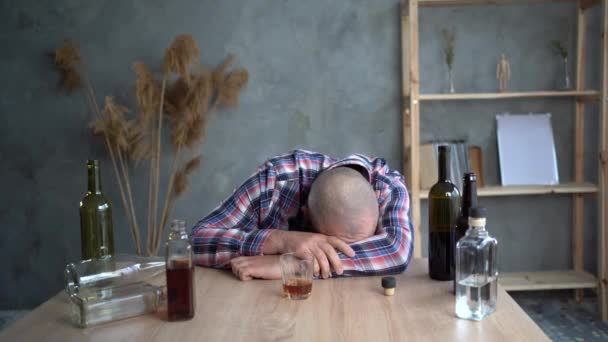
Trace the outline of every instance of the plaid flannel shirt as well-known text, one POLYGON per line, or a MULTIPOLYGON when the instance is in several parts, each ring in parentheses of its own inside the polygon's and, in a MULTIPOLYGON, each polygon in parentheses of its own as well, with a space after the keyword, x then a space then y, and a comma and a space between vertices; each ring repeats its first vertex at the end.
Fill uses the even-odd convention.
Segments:
POLYGON ((404 272, 411 258, 413 247, 413 229, 409 214, 409 196, 402 176, 396 171, 389 169, 384 159, 378 158, 371 159, 360 154, 355 154, 339 160, 317 153, 301 150, 296 150, 268 160, 233 193, 206 217, 197 223, 192 232, 194 258, 197 265, 221 268, 228 267, 231 259, 240 256, 251 256, 262 255, 263 245, 273 229, 289 230, 293 220, 300 216, 301 206, 305 205, 312 182, 321 171, 342 166, 353 166, 365 171, 376 193, 380 210, 380 221, 375 235, 364 240, 349 244, 357 254, 351 258, 338 251, 344 270, 344 275, 375 275, 404 272))

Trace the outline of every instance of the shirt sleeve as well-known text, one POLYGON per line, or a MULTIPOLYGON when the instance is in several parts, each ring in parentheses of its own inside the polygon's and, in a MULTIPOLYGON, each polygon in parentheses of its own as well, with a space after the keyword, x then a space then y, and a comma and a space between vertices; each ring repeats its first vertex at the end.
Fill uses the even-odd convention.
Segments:
POLYGON ((229 260, 239 256, 262 255, 262 246, 272 231, 265 229, 259 229, 259 217, 260 195, 266 187, 268 179, 268 169, 262 169, 245 181, 233 194, 215 209, 206 217, 197 223, 192 232, 192 243, 195 263, 202 266, 221 268, 229 267, 229 260))
POLYGON ((409 196, 404 183, 400 180, 396 181, 383 205, 384 209, 380 222, 380 228, 377 234, 367 239, 350 244, 356 254, 352 259, 339 252, 343 264, 345 276, 362 275, 377 275, 401 273, 407 268, 411 258, 413 247, 413 228, 410 218, 409 196))

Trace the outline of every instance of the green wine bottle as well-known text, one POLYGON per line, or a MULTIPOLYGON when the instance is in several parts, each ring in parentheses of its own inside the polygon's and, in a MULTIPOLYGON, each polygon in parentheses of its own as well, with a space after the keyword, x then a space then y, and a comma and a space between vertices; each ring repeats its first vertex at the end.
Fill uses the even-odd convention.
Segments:
POLYGON ((450 180, 450 145, 440 145, 438 148, 438 173, 439 177, 438 181, 431 189, 428 196, 429 202, 429 240, 428 244, 429 256, 429 274, 432 279, 445 281, 454 279, 454 246, 452 242, 452 235, 456 227, 460 206, 460 195, 458 189, 450 180))
POLYGON ((99 160, 90 160, 87 162, 88 182, 88 189, 87 193, 80 203, 81 241, 81 251, 83 260, 101 257, 114 254, 113 228, 111 202, 101 193, 101 184, 99 160))

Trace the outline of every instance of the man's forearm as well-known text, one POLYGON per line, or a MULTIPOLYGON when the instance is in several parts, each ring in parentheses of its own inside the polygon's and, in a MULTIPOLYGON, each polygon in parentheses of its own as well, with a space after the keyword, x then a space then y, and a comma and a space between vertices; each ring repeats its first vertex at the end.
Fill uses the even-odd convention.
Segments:
POLYGON ((397 273, 403 272, 407 267, 411 258, 413 243, 411 232, 409 229, 400 227, 383 227, 384 232, 381 236, 376 235, 369 239, 351 244, 350 246, 357 249, 357 256, 354 258, 341 257, 346 275, 377 275, 397 273))
POLYGON ((264 254, 263 247, 271 234, 268 230, 256 230, 248 231, 238 228, 222 228, 200 227, 193 231, 192 238, 193 251, 196 263, 201 266, 220 267, 226 267, 232 258, 240 256, 252 256, 264 254))
POLYGON ((284 253, 283 248, 284 244, 283 239, 286 232, 276 229, 271 232, 269 236, 265 241, 262 247, 262 251, 264 255, 271 255, 280 254, 284 253))

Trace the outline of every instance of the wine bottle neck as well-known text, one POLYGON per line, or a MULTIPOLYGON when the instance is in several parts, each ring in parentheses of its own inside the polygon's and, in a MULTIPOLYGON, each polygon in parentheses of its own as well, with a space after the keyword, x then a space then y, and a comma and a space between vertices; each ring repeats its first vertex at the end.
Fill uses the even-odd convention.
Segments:
POLYGON ((465 178, 463 185, 462 206, 462 212, 463 216, 468 216, 468 212, 470 208, 477 206, 477 192, 476 181, 472 181, 465 178))
POLYGON ((451 178, 449 163, 450 161, 449 154, 444 150, 440 149, 439 151, 438 160, 438 171, 439 181, 449 181, 451 178))
POLYGON ((101 182, 99 167, 98 163, 90 161, 87 165, 88 179, 88 192, 91 193, 100 194, 102 189, 101 182))

